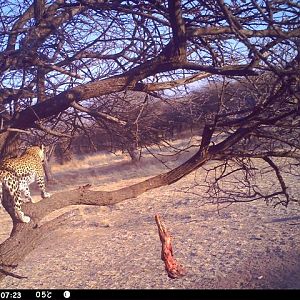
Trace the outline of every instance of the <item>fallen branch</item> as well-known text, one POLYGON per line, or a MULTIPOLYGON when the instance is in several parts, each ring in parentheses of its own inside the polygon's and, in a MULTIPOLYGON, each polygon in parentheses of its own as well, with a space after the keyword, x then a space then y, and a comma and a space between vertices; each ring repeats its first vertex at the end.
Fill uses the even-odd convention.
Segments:
POLYGON ((0 269, 0 273, 2 273, 6 276, 10 276, 14 278, 20 279, 24 279, 29 278, 25 276, 21 276, 8 271, 3 269, 0 269))
POLYGON ((161 258, 165 263, 165 268, 167 272, 169 277, 173 279, 184 276, 185 272, 182 266, 177 262, 173 256, 173 251, 171 241, 171 236, 168 232, 165 225, 158 215, 155 215, 155 220, 158 227, 159 236, 162 244, 161 258))

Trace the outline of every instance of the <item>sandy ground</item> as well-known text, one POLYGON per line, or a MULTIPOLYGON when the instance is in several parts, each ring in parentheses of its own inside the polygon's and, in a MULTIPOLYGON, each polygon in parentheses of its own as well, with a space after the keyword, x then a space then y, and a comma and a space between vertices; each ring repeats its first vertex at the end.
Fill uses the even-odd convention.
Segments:
MULTIPOLYGON (((300 205, 290 204, 288 208, 267 206, 264 202, 258 202, 235 204, 222 209, 210 204, 203 205, 201 195, 185 194, 182 189, 193 182, 194 173, 172 185, 147 192, 135 199, 127 200, 119 204, 107 207, 83 206, 66 208, 47 218, 52 218, 64 212, 69 212, 69 219, 65 226, 45 236, 43 242, 20 263, 15 273, 28 278, 22 279, 7 277, 0 283, 0 288, 21 289, 162 289, 300 289, 300 205), (169 279, 160 258, 161 246, 154 218, 154 214, 160 214, 174 237, 173 244, 175 258, 185 267, 186 275, 179 279, 169 279)), ((154 175, 159 171, 151 163, 142 167, 133 165, 123 158, 115 157, 113 162, 119 167, 112 169, 104 162, 98 169, 92 161, 94 173, 90 174, 87 165, 78 172, 79 165, 70 166, 63 171, 55 168, 56 176, 61 182, 51 189, 71 188, 86 181, 96 183, 95 189, 115 189, 145 179, 147 175, 154 175)), ((0 241, 5 240, 10 232, 10 221, 7 213, 0 209, 0 241)))

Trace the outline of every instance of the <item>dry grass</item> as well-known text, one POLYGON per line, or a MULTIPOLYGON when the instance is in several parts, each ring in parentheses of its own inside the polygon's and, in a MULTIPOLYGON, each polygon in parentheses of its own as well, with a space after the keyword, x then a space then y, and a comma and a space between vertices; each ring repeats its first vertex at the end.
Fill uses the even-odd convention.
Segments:
POLYGON ((87 156, 79 156, 71 161, 63 165, 52 163, 52 169, 57 181, 55 185, 51 186, 52 191, 66 189, 70 189, 79 185, 83 185, 89 183, 96 187, 112 190, 128 184, 134 179, 134 183, 168 170, 183 162, 189 156, 195 152, 195 145, 199 143, 197 138, 193 138, 192 140, 188 139, 176 140, 170 144, 175 148, 171 148, 166 143, 159 146, 155 146, 151 148, 151 154, 144 150, 142 154, 142 161, 133 163, 130 158, 126 153, 118 152, 114 153, 103 152, 94 154, 87 156), (177 154, 178 150, 182 150, 179 154, 177 154), (188 146, 192 147, 185 151, 188 146))

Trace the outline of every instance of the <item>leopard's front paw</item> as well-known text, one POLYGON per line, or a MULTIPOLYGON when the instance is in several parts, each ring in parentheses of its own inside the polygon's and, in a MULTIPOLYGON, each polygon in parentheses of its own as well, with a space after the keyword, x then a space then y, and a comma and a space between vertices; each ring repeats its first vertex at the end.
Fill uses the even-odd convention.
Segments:
POLYGON ((24 216, 21 221, 24 223, 29 223, 31 219, 29 216, 24 216))
POLYGON ((27 223, 29 223, 31 219, 30 217, 25 215, 22 211, 18 211, 17 210, 16 215, 20 222, 27 223))
POLYGON ((42 198, 48 198, 52 195, 50 193, 44 192, 42 194, 42 198))

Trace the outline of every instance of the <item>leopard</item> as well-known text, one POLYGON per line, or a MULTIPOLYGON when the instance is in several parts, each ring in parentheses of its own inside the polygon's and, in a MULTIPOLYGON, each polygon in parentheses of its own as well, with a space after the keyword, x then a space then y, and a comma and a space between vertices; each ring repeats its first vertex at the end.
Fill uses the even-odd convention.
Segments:
POLYGON ((30 192, 29 185, 36 181, 41 191, 41 198, 48 198, 52 195, 46 192, 45 187, 44 172, 43 163, 45 159, 45 145, 40 146, 32 146, 27 148, 23 154, 19 157, 4 159, 0 164, 0 184, 2 184, 2 195, 6 190, 11 197, 12 201, 11 205, 13 209, 16 219, 21 222, 26 223, 30 222, 30 217, 25 215, 22 209, 22 204, 26 202, 33 202, 30 192), (22 196, 23 193, 24 199, 22 196))

